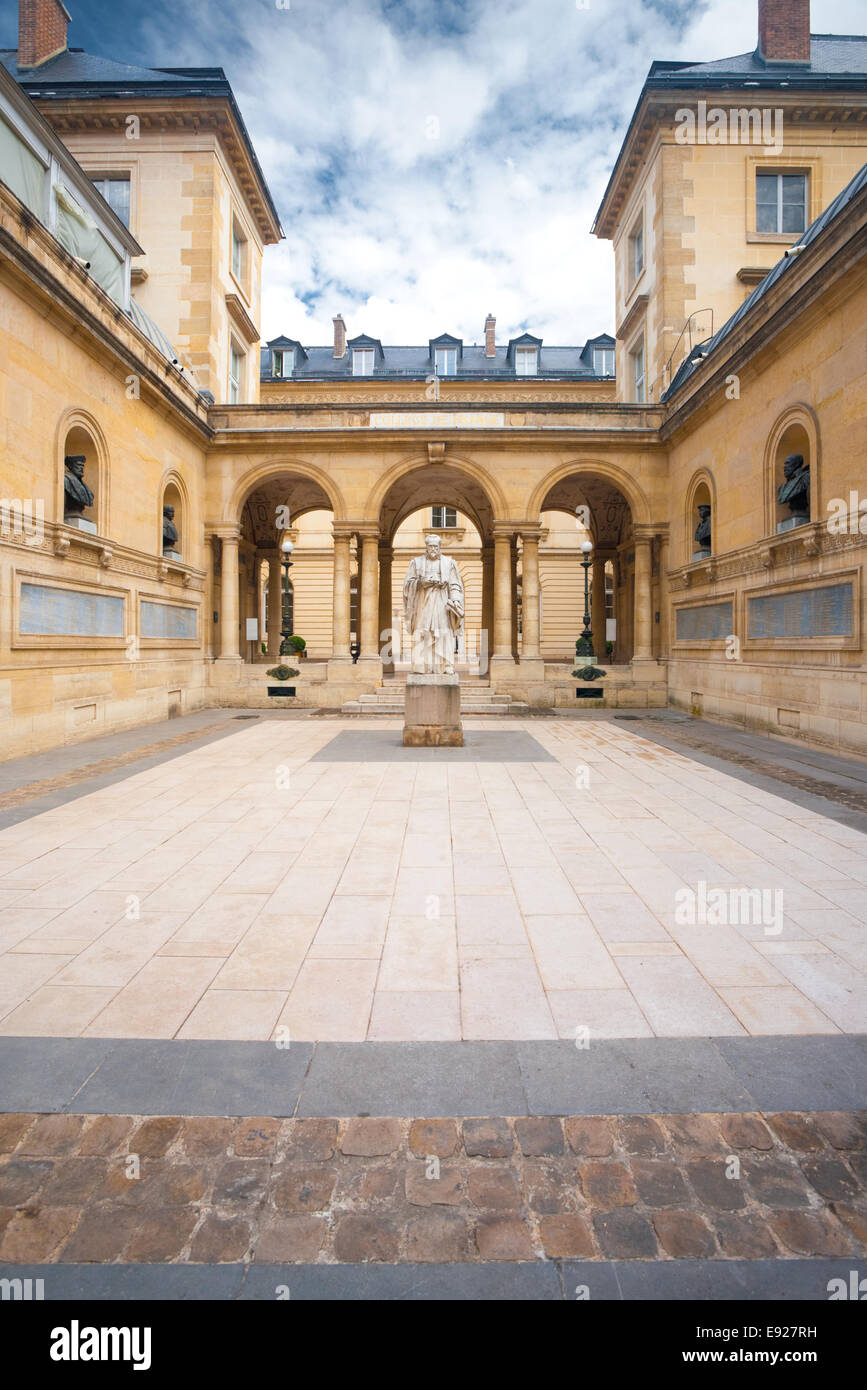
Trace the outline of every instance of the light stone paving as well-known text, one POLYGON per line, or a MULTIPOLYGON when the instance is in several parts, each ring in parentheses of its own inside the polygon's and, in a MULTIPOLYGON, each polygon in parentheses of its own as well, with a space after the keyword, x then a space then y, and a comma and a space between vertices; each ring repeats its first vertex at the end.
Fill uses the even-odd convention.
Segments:
MULTIPOLYGON (((538 740, 554 762, 310 761, 341 730, 364 733, 365 721, 262 721, 0 832, 0 1034, 15 1035, 324 1041, 575 1038, 720 1035, 867 1032, 867 836, 608 723, 533 719, 509 724, 538 740), (763 915, 746 915, 745 890, 765 890, 763 915), (684 921, 684 889, 694 893, 699 921, 684 921)), ((468 721, 468 728, 503 732, 502 720, 468 721)), ((400 720, 368 727, 400 729, 400 720)))

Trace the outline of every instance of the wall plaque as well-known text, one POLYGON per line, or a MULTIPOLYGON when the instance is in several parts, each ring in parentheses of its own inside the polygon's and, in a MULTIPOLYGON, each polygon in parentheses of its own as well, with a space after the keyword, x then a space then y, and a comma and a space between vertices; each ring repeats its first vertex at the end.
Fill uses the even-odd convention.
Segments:
POLYGON ((21 583, 19 635, 38 635, 100 637, 124 637, 124 598, 119 596, 51 587, 32 583, 21 583))
POLYGON ((505 416, 503 412, 442 411, 419 411, 415 412, 404 412, 370 413, 370 427, 392 429, 415 428, 502 428, 505 423, 505 416))
POLYGON ((748 598, 748 636, 750 640, 772 638, 801 638, 834 636, 849 637, 853 635, 853 586, 850 582, 777 594, 767 594, 748 598))
POLYGON ((197 636, 197 610, 192 607, 184 607, 143 600, 141 604, 141 637, 172 640, 195 640, 197 636))
POLYGON ((680 641, 724 639, 733 633, 733 603, 729 600, 723 602, 708 604, 681 606, 676 611, 676 640, 680 641))

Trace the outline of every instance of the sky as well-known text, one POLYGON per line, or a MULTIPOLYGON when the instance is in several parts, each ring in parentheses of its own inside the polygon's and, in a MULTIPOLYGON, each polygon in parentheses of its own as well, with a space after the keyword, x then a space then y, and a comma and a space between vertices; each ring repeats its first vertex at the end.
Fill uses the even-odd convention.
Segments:
MULTIPOLYGON (((263 341, 284 333, 309 345, 331 342, 333 315, 342 312, 351 338, 362 331, 393 345, 422 343, 444 331, 480 343, 486 314, 496 315, 498 342, 529 330, 551 345, 580 343, 601 332, 614 332, 612 246, 591 236, 590 227, 652 59, 705 61, 755 49, 758 0, 352 0, 110 0, 65 0, 72 16, 69 45, 139 66, 223 66, 233 87, 282 221, 286 240, 266 250, 261 323, 263 341)), ((866 30, 863 0, 811 0, 813 33, 858 33, 866 30)), ((0 0, 0 41, 16 47, 15 0, 0 0)))

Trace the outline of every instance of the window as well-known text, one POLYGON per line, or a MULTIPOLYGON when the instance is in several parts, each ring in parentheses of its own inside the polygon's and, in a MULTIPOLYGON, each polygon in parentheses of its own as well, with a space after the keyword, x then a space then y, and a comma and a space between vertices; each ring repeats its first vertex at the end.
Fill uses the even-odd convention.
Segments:
POLYGON ((232 229, 231 252, 231 269, 236 280, 242 281, 245 268, 246 252, 246 242, 239 228, 237 223, 233 222, 232 229))
POLYGON ((457 370, 457 350, 452 348, 435 348, 435 370, 437 375, 446 376, 455 375, 457 370))
POLYGON ((646 399, 645 374, 645 353, 643 340, 631 353, 633 377, 634 398, 637 403, 643 403, 646 399))
POLYGON ((629 238, 630 262, 632 281, 636 281, 644 269, 644 242, 643 221, 639 220, 629 238))
POLYGON ((233 404, 240 403, 242 378, 245 356, 233 341, 230 347, 229 378, 229 403, 233 404))
POLYGON ((537 375, 537 349, 533 347, 520 347, 515 349, 515 365, 516 375, 523 376, 537 375))
POLYGON ((807 175, 800 174, 758 173, 756 177, 756 229, 758 233, 773 234, 798 234, 807 229, 807 175))
POLYGON ((294 350, 274 350, 272 353, 272 376, 276 378, 287 378, 292 376, 294 365, 294 350))
POLYGON ((370 348, 354 349, 352 354, 353 364, 353 375, 372 375, 374 367, 374 350, 370 348))
POLYGON ((433 506, 431 514, 431 524, 433 529, 445 529, 456 528, 457 524, 457 513, 455 508, 444 506, 433 506))
POLYGON ((119 176, 115 177, 92 177, 91 182, 127 228, 130 224, 130 181, 129 176, 119 176))
POLYGON ((615 350, 612 348, 594 348, 593 353, 593 365, 596 375, 611 376, 615 375, 615 350))

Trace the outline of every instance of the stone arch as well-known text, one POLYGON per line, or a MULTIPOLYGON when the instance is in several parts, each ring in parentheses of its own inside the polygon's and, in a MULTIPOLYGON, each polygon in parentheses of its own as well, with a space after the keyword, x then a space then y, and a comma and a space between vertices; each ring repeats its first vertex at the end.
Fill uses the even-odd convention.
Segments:
POLYGON ((812 408, 805 403, 799 402, 789 407, 778 416, 768 435, 763 461, 763 469, 765 504, 765 535, 775 535, 779 511, 775 493, 783 480, 783 462, 788 453, 801 452, 810 468, 810 514, 813 521, 822 518, 820 485, 821 443, 818 419, 812 408))
POLYGON ((318 486, 325 499, 306 501, 298 508, 297 514, 302 515, 307 511, 322 509, 332 511, 335 521, 346 520, 346 506, 340 488, 329 474, 318 466, 301 459, 292 458, 283 460, 272 460, 254 465, 239 477, 224 508, 221 525, 236 525, 244 506, 253 493, 270 483, 278 483, 281 478, 293 478, 318 486))
POLYGON ((452 502, 472 520, 483 540, 490 537, 494 520, 506 518, 508 510, 504 495, 495 480, 473 460, 445 452, 440 460, 413 454, 398 462, 385 472, 372 491, 365 512, 365 519, 379 524, 383 524, 383 510, 387 509, 384 530, 390 538, 405 518, 430 503, 452 502), (422 469, 424 477, 416 478, 422 469), (393 508, 391 512, 387 505, 390 501, 393 508))
POLYGON ((160 481, 157 517, 156 554, 163 555, 162 534, 163 506, 170 505, 175 508, 174 522, 179 534, 177 548, 183 558, 189 559, 190 548, 189 525, 190 510, 188 489, 184 478, 177 469, 172 468, 165 471, 160 481))
POLYGON ((108 445, 100 423, 90 412, 72 406, 62 414, 58 423, 55 448, 55 475, 56 479, 55 516, 57 522, 62 524, 64 517, 64 458, 70 454, 84 454, 86 459, 84 480, 95 494, 91 517, 100 536, 108 537, 110 530, 110 474, 108 445))
POLYGON ((712 471, 705 467, 701 467, 694 472, 687 487, 684 498, 684 563, 688 562, 696 547, 693 541, 694 533, 698 523, 697 506, 707 502, 711 507, 711 550, 713 554, 716 550, 716 528, 718 524, 717 499, 715 480, 712 471))
POLYGON ((552 470, 539 482, 531 495, 527 510, 528 518, 537 519, 541 513, 543 503, 550 492, 560 483, 571 477, 584 475, 603 479, 620 491, 629 506, 634 524, 649 524, 652 519, 650 506, 646 494, 634 477, 620 466, 609 461, 595 458, 578 458, 566 461, 552 470))

